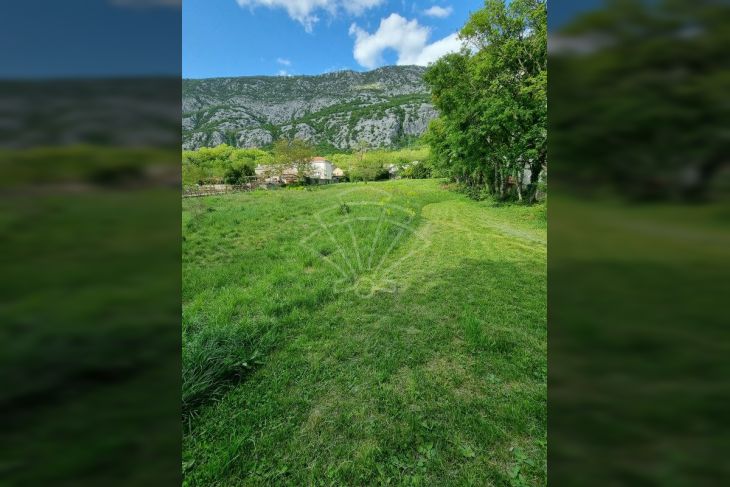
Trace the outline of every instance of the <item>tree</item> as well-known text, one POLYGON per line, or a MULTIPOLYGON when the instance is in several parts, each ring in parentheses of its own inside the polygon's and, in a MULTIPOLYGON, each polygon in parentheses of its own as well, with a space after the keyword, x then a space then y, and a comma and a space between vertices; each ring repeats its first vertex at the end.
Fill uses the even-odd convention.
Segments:
POLYGON ((237 179, 241 176, 247 176, 255 174, 255 170, 258 165, 270 165, 272 157, 268 152, 258 149, 241 149, 228 146, 224 144, 214 148, 202 148, 196 151, 183 151, 182 158, 183 184, 200 184, 213 181, 237 179))
POLYGON ((425 78, 432 90, 434 103, 441 113, 440 119, 431 123, 426 139, 431 145, 435 167, 446 168, 453 179, 477 190, 485 188, 500 199, 534 200, 540 173, 546 170, 547 160, 547 48, 547 16, 545 0, 513 0, 508 6, 504 0, 486 0, 484 9, 474 12, 459 34, 471 49, 443 57, 427 71, 425 78))
POLYGON ((426 162, 422 161, 414 161, 407 165, 402 166, 401 174, 403 178, 420 179, 426 179, 431 178, 432 174, 432 169, 430 165, 426 162))
POLYGON ((380 150, 367 152, 366 150, 367 144, 361 142, 358 146, 358 151, 347 158, 347 167, 346 174, 351 180, 370 181, 383 179, 387 179, 388 175, 388 171, 385 167, 385 163, 393 153, 380 150))
POLYGON ((365 182, 387 178, 387 171, 384 167, 382 161, 374 158, 364 158, 357 163, 353 169, 353 173, 359 179, 365 182))
POLYGON ((568 50, 552 54, 551 109, 551 158, 557 162, 552 174, 555 179, 578 186, 606 185, 636 200, 677 198, 691 200, 705 198, 715 176, 727 165, 728 89, 728 64, 727 57, 729 10, 726 2, 699 0, 693 2, 661 1, 608 2, 601 8, 580 16, 562 29, 559 35, 583 46, 581 51, 572 52, 568 50))
POLYGON ((314 155, 313 147, 307 142, 301 139, 294 139, 290 140, 284 139, 279 139, 274 143, 273 152, 273 160, 277 175, 281 178, 287 170, 296 170, 298 181, 302 182, 311 175, 311 161, 314 155))
POLYGON ((253 165, 249 164, 235 164, 228 168, 225 173, 223 179, 226 184, 243 184, 249 181, 249 178, 255 176, 255 169, 253 165))

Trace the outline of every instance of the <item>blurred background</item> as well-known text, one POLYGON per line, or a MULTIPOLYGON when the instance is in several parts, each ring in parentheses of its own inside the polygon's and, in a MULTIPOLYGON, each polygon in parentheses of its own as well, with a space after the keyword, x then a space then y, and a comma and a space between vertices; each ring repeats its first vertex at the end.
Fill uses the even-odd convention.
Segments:
POLYGON ((0 397, 0 484, 9 486, 42 485, 175 485, 180 483, 180 72, 180 2, 165 0, 69 0, 65 2, 29 0, 4 4, 0 20, 0 211, 0 269, 0 340, 3 344, 0 397))
POLYGON ((730 5, 726 1, 630 0, 572 2, 553 0, 549 5, 549 157, 551 162, 549 216, 549 477, 553 485, 722 485, 730 476, 730 467, 721 455, 730 445, 724 410, 730 396, 725 383, 730 345, 723 299, 730 294, 728 272, 730 265, 730 166, 730 59, 726 52, 730 42, 730 5))

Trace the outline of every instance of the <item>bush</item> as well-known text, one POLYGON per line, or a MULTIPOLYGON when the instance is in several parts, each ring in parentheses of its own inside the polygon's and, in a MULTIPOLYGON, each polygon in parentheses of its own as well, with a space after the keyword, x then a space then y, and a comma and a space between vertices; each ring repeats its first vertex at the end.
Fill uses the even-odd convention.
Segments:
POLYGON ((239 184, 243 176, 255 176, 255 167, 260 164, 271 164, 272 157, 270 153, 259 149, 240 149, 224 145, 213 148, 202 148, 196 151, 183 151, 182 158, 183 185, 188 185, 214 179, 232 181, 228 184, 239 184))
POLYGON ((430 165, 424 162, 415 161, 403 169, 402 173, 402 177, 414 179, 429 179, 432 175, 432 169, 430 165))
POLYGON ((255 175, 255 169, 248 165, 241 165, 239 166, 234 166, 230 167, 225 171, 223 179, 226 184, 242 184, 248 182, 248 178, 249 178, 255 175))

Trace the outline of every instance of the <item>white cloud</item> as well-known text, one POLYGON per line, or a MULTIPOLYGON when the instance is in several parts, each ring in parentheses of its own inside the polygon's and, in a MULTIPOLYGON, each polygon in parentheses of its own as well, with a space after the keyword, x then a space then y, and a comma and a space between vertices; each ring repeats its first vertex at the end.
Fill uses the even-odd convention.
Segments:
POLYGON ((451 6, 443 7, 437 6, 435 5, 430 8, 424 11, 424 13, 426 16, 438 18, 444 18, 449 17, 453 13, 453 9, 451 6))
POLYGON ((291 65, 291 61, 289 59, 283 58, 277 58, 277 63, 282 65, 285 66, 289 66, 291 65))
POLYGON ((353 23, 350 28, 349 32, 355 39, 353 55, 358 63, 366 68, 373 69, 383 64, 383 53, 390 48, 398 54, 397 65, 408 65, 413 64, 425 66, 448 53, 457 51, 463 46, 456 33, 430 44, 428 42, 431 31, 428 27, 420 25, 416 19, 410 21, 395 13, 381 20, 378 30, 372 35, 353 23))
POLYGON ((283 69, 278 71, 278 76, 290 76, 290 73, 286 70, 283 69))
POLYGON ((385 0, 341 0, 340 2, 345 11, 351 14, 356 15, 360 15, 369 9, 377 7, 385 3, 385 0))
POLYGON ((286 10, 289 17, 303 25, 305 31, 312 32, 314 26, 320 19, 318 12, 324 12, 334 17, 339 11, 343 11, 348 14, 357 16, 363 13, 367 10, 383 4, 387 0, 236 0, 241 7, 255 7, 260 6, 275 9, 282 9, 286 10))
POLYGON ((416 59, 411 62, 406 62, 403 64, 413 64, 425 66, 433 62, 447 54, 457 52, 461 49, 463 43, 458 37, 458 33, 454 33, 442 39, 425 46, 416 59))

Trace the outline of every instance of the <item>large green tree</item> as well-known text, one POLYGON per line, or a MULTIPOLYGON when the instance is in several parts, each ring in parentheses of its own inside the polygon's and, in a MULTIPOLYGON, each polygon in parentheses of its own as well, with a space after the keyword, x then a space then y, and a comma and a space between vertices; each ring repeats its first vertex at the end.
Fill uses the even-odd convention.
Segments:
POLYGON ((706 196, 715 178, 728 164, 728 143, 730 67, 726 49, 730 42, 730 8, 727 2, 710 0, 683 1, 673 0, 611 0, 602 7, 577 18, 563 28, 555 38, 572 48, 555 49, 550 58, 551 135, 550 150, 556 180, 567 186, 591 188, 609 186, 632 199, 702 198, 706 196))
POLYGON ((535 199, 539 177, 547 170, 547 21, 546 2, 539 0, 514 0, 508 4, 503 0, 486 0, 484 8, 474 12, 459 34, 467 47, 459 53, 448 55, 436 62, 427 72, 425 77, 432 90, 434 103, 441 113, 440 118, 431 123, 426 139, 432 147, 434 165, 444 170, 454 179, 478 191, 487 190, 500 199, 517 199, 531 202, 535 199))

